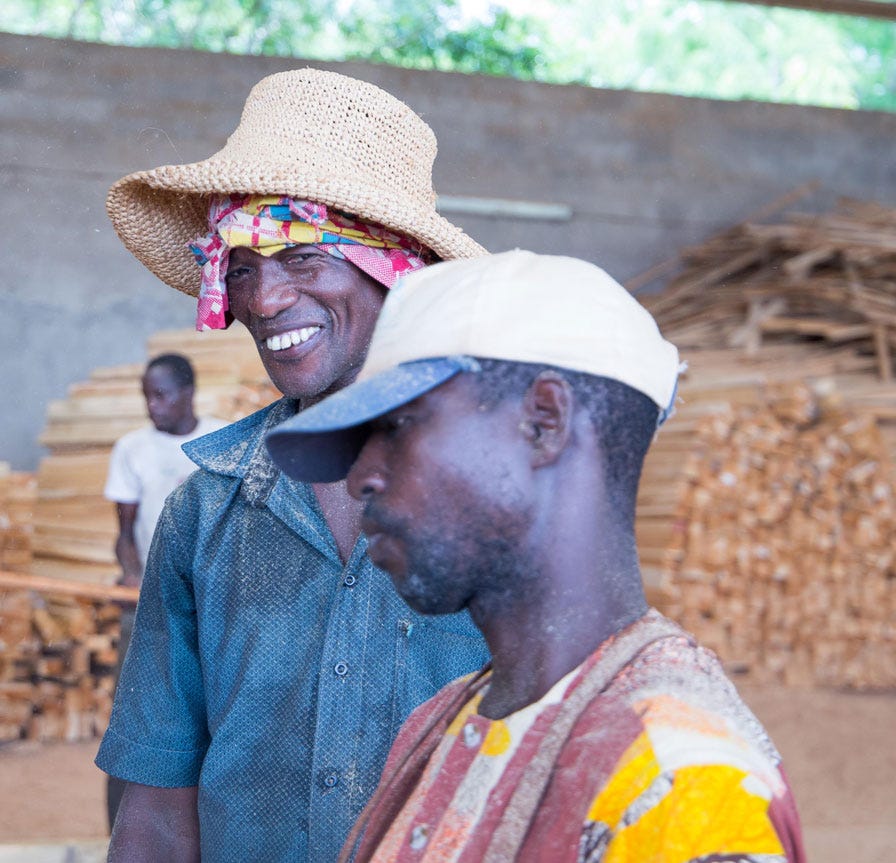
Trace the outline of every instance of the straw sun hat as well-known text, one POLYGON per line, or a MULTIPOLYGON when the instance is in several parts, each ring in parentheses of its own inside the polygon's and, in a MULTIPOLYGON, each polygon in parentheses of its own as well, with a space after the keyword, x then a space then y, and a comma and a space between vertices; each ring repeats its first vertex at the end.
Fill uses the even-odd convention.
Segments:
POLYGON ((107 210, 114 227, 127 249, 161 280, 180 291, 197 296, 201 274, 186 244, 207 231, 208 197, 214 193, 280 194, 319 202, 419 240, 442 259, 466 258, 486 254, 483 248, 436 212, 431 173, 437 149, 434 133, 408 106, 374 85, 331 72, 308 68, 278 73, 262 79, 249 93, 239 124, 222 149, 204 161, 182 165, 170 165, 130 174, 113 185, 107 197, 107 210))

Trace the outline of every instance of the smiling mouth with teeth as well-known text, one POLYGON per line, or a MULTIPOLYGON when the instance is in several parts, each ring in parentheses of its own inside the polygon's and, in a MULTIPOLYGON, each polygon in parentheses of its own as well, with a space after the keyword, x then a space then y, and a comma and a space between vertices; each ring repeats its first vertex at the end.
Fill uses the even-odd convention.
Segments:
POLYGON ((266 339, 266 345, 269 350, 274 351, 279 351, 305 342, 313 335, 321 330, 321 326, 310 326, 303 328, 272 336, 266 339))

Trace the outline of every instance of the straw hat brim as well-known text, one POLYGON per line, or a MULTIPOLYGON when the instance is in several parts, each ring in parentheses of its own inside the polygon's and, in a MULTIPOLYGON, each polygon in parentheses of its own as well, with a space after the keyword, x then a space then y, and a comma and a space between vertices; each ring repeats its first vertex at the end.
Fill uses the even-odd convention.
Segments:
POLYGON ((435 211, 435 206, 424 209, 371 177, 353 176, 350 185, 334 176, 308 172, 304 177, 295 167, 258 162, 242 163, 212 157, 197 163, 164 166, 131 174, 112 185, 105 204, 114 229, 128 250, 157 277, 170 286, 192 296, 198 296, 201 273, 187 244, 208 231, 207 214, 211 194, 278 194, 317 202, 413 238, 444 260, 475 257, 486 254, 487 250, 435 211))

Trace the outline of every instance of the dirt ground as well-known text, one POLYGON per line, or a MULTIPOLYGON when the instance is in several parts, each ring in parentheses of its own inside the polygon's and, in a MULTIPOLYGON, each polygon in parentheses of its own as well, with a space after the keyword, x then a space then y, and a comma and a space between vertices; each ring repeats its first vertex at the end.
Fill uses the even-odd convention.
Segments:
MULTIPOLYGON (((823 691, 806 691, 740 686, 743 695, 770 732, 783 756, 799 805, 810 863, 890 863, 896 846, 896 694, 862 695, 823 691)), ((0 851, 3 844, 94 841, 105 837, 104 776, 92 763, 97 744, 46 744, 16 743, 0 748, 0 851)))

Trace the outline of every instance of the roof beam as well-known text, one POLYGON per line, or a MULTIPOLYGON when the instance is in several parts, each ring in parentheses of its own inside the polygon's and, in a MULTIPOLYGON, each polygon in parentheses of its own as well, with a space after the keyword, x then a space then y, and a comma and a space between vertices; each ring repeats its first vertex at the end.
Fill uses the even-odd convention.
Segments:
POLYGON ((879 0, 726 0, 726 2, 737 2, 755 5, 784 7, 816 12, 883 19, 892 21, 896 21, 896 3, 879 0))

